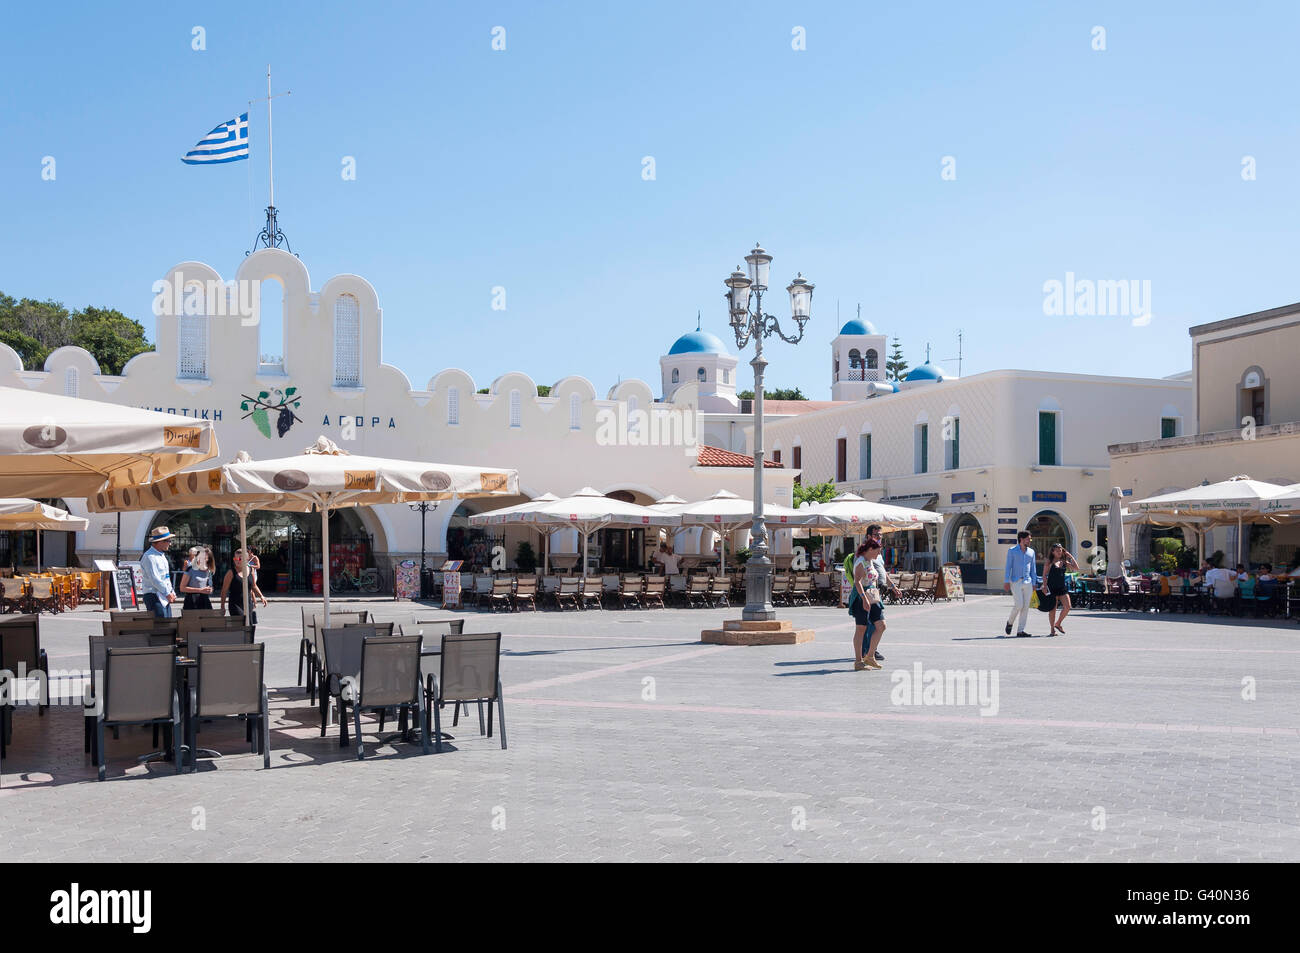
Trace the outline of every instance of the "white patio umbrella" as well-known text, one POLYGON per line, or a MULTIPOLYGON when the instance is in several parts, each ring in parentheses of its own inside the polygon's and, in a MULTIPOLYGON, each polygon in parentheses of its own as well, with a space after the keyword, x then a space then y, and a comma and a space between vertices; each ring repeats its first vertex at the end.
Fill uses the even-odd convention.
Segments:
MULTIPOLYGON (((351 455, 323 436, 298 456, 256 461, 243 452, 236 461, 206 470, 177 475, 159 483, 117 491, 107 488, 89 501, 92 510, 153 509, 164 503, 176 507, 209 505, 234 510, 240 517, 241 546, 246 550, 246 513, 260 508, 321 513, 323 611, 328 619, 330 598, 328 517, 331 511, 342 507, 518 494, 517 472, 510 469, 472 467, 351 455)), ((247 573, 244 578, 244 608, 249 612, 247 573)))
POLYGON ((36 567, 39 572, 41 565, 41 532, 46 530, 59 531, 84 531, 88 526, 88 520, 73 516, 63 509, 29 499, 19 498, 15 499, 0 499, 0 530, 36 530, 36 567))
POLYGON ((1242 560, 1242 529, 1245 524, 1261 522, 1272 523, 1282 521, 1279 511, 1265 512, 1265 505, 1277 502, 1284 486, 1255 480, 1245 475, 1238 475, 1221 482, 1196 486, 1184 490, 1143 499, 1129 504, 1130 508, 1138 511, 1171 514, 1185 514, 1206 517, 1213 525, 1237 525, 1237 563, 1242 560))
POLYGON ((944 514, 884 503, 869 501, 853 493, 843 493, 824 503, 806 503, 795 511, 808 517, 804 525, 810 533, 821 535, 854 535, 865 532, 867 525, 879 524, 884 532, 915 530, 942 523, 944 514))
MULTIPOLYGON (((502 525, 523 523, 523 520, 518 518, 521 514, 529 512, 541 505, 558 499, 554 494, 547 492, 526 502, 493 510, 483 513, 470 515, 468 522, 472 525, 502 525)), ((543 545, 543 573, 548 572, 549 546, 550 530, 537 529, 543 545)))
POLYGON ((1262 503, 1260 509, 1261 513, 1267 516, 1292 517, 1300 517, 1300 482, 1282 487, 1273 495, 1262 503))
MULTIPOLYGON (((683 526, 706 526, 715 530, 721 537, 719 570, 725 571, 725 550, 727 534, 753 523, 754 502, 722 489, 708 499, 692 503, 680 504, 664 512, 673 512, 680 518, 683 526)), ((809 516, 802 511, 766 502, 763 507, 764 520, 770 525, 781 526, 804 526, 809 516)))
POLYGON ((73 498, 90 496, 106 484, 115 487, 148 483, 214 457, 219 451, 212 422, 91 400, 80 399, 16 388, 0 387, 0 493, 73 498))
POLYGON ((1125 558, 1125 547, 1123 514, 1123 492, 1121 487, 1112 487, 1108 515, 1107 556, 1106 578, 1121 578, 1125 576, 1123 562, 1125 558))
MULTIPOLYGON (((1198 541, 1198 556, 1203 559, 1204 533, 1210 524, 1209 518, 1186 515, 1170 515, 1148 512, 1135 512, 1127 508, 1121 508, 1121 521, 1124 526, 1145 525, 1157 528, 1172 528, 1187 529, 1196 533, 1198 541)), ((1109 510, 1096 514, 1095 525, 1110 527, 1109 510)))
POLYGON ((529 512, 518 514, 521 522, 539 526, 561 526, 575 529, 583 538, 583 577, 587 576, 587 564, 589 536, 601 528, 628 528, 677 525, 681 522, 675 514, 605 496, 593 488, 584 487, 570 496, 547 502, 529 512))

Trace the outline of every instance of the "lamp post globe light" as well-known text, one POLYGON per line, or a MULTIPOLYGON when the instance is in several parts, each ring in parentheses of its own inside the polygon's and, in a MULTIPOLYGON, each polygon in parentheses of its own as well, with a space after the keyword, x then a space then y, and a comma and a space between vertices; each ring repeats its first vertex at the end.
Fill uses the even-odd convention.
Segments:
POLYGON ((744 350, 752 338, 755 343, 755 354, 750 363, 754 370, 754 448, 754 507, 750 547, 751 555, 746 564, 746 604, 742 613, 742 621, 771 621, 777 615, 771 601, 773 563, 769 556, 768 533, 763 514, 763 377, 767 363, 763 356, 763 339, 774 334, 788 343, 797 344, 802 340, 809 316, 814 285, 799 275, 786 287, 790 297, 791 314, 798 331, 792 337, 783 332, 777 318, 763 312, 763 295, 767 290, 772 257, 757 243, 745 260, 747 264, 747 274, 737 269, 724 281, 730 318, 738 349, 744 350))

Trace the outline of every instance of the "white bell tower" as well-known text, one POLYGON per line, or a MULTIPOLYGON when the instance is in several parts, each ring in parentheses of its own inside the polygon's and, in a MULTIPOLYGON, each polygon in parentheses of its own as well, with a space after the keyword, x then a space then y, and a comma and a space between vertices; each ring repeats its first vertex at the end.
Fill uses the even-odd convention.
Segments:
POLYGON ((846 322, 832 341, 832 401, 848 401, 861 399, 884 389, 876 385, 885 381, 886 336, 878 333, 871 323, 861 318, 859 305, 859 316, 846 322))

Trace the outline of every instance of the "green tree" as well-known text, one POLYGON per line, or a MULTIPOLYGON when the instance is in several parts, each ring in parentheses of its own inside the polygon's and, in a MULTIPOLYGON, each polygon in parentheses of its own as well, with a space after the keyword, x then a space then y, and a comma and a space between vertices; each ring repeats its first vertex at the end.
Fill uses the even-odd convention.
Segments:
POLYGON ((551 385, 537 385, 537 397, 546 397, 550 396, 551 390, 551 385))
MULTIPOLYGON (((799 387, 793 388, 780 388, 772 390, 764 389, 764 400, 773 400, 804 401, 808 400, 799 387)), ((749 400, 754 399, 754 391, 750 389, 738 393, 738 399, 749 400)))
POLYGON ((886 361, 885 367, 887 380, 899 381, 903 379, 909 368, 908 362, 904 359, 899 338, 895 336, 891 345, 892 350, 886 361))
POLYGON ((12 347, 20 356, 26 369, 40 370, 50 353, 60 347, 71 345, 82 347, 95 357, 103 373, 119 375, 128 360, 136 354, 153 349, 140 323, 113 309, 90 307, 71 313, 59 302, 51 300, 15 299, 0 292, 0 341, 12 347))
POLYGON ((118 310, 89 306, 71 315, 72 343, 83 348, 95 356, 103 373, 118 376, 132 357, 154 349, 153 345, 147 341, 144 328, 140 322, 127 316, 118 310))
POLYGON ((805 502, 828 502, 836 496, 837 492, 834 483, 829 481, 815 484, 796 484, 793 489, 794 506, 797 508, 805 502))

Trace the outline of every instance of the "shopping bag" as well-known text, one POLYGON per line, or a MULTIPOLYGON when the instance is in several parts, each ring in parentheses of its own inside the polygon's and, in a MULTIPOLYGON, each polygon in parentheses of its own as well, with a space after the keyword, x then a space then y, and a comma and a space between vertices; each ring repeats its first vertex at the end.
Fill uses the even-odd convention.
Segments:
POLYGON ((1039 592, 1035 590, 1032 595, 1031 600, 1031 608, 1038 608, 1040 604, 1039 592))

